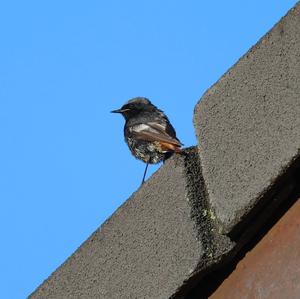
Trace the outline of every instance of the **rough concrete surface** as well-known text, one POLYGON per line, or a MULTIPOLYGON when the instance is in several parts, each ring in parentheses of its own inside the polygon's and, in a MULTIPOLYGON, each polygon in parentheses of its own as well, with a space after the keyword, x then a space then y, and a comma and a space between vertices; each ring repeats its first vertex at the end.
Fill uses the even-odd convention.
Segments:
POLYGON ((280 299, 285 298, 292 299, 296 299, 300 298, 300 237, 300 201, 298 200, 292 207, 268 233, 256 247, 252 250, 240 261, 235 270, 209 298, 214 299, 241 299, 239 298, 250 299, 254 298, 263 299, 280 299))
POLYGON ((206 92, 195 108, 194 122, 199 143, 199 149, 203 170, 203 176, 206 184, 211 206, 220 225, 219 229, 226 233, 230 232, 257 203, 261 197, 274 182, 287 168, 292 161, 299 155, 300 142, 300 5, 299 2, 290 12, 220 79, 217 83, 206 92))
MULTIPOLYGON (((197 181, 188 182, 190 176, 199 177, 199 172, 194 176, 191 172, 199 170, 198 161, 182 156, 177 156, 169 160, 128 200, 59 268, 32 294, 30 298, 99 298, 103 299, 126 298, 168 298, 174 295, 197 270, 203 263, 202 259, 207 257, 210 253, 214 254, 213 246, 216 242, 210 240, 209 231, 212 226, 205 227, 206 221, 199 221, 199 210, 204 200, 201 195, 201 186, 196 187, 197 181), (200 230, 209 230, 205 237, 200 230), (197 190, 200 194, 193 195, 197 190), (198 227, 199 222, 202 226, 198 227)), ((193 149, 188 157, 192 155, 198 159, 197 150, 193 149)), ((226 245, 221 250, 223 254, 227 250, 226 245)))

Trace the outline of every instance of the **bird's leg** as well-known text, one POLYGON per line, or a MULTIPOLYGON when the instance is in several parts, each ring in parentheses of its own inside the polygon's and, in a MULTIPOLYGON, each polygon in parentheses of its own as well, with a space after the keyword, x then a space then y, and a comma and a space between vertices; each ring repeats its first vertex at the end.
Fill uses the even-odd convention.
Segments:
POLYGON ((141 185, 144 183, 147 171, 147 170, 149 163, 150 162, 147 162, 143 177, 141 185))

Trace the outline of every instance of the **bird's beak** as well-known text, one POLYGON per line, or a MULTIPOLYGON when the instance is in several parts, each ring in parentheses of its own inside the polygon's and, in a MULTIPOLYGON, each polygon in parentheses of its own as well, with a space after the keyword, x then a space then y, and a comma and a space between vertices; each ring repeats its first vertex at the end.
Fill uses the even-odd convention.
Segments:
POLYGON ((121 113, 131 110, 129 109, 119 109, 111 111, 111 113, 121 113))
POLYGON ((112 110, 111 113, 122 113, 122 109, 118 109, 116 110, 112 110))

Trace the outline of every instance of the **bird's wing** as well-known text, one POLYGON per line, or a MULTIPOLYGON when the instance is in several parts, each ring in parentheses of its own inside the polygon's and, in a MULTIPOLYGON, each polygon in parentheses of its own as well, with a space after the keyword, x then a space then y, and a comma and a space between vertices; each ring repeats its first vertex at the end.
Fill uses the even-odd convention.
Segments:
POLYGON ((131 126, 129 129, 132 134, 138 139, 149 141, 156 141, 160 142, 164 144, 168 144, 172 145, 176 147, 181 147, 182 144, 181 144, 179 140, 175 137, 170 136, 166 131, 166 125, 156 123, 152 122, 148 122, 148 123, 139 124, 131 126))

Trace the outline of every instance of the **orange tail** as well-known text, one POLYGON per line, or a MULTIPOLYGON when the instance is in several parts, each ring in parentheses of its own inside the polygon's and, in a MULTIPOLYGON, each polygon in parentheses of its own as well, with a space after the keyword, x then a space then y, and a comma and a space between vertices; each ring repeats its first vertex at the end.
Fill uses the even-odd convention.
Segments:
POLYGON ((159 142, 163 150, 170 150, 176 153, 182 153, 182 149, 178 146, 170 143, 163 142, 159 142))

